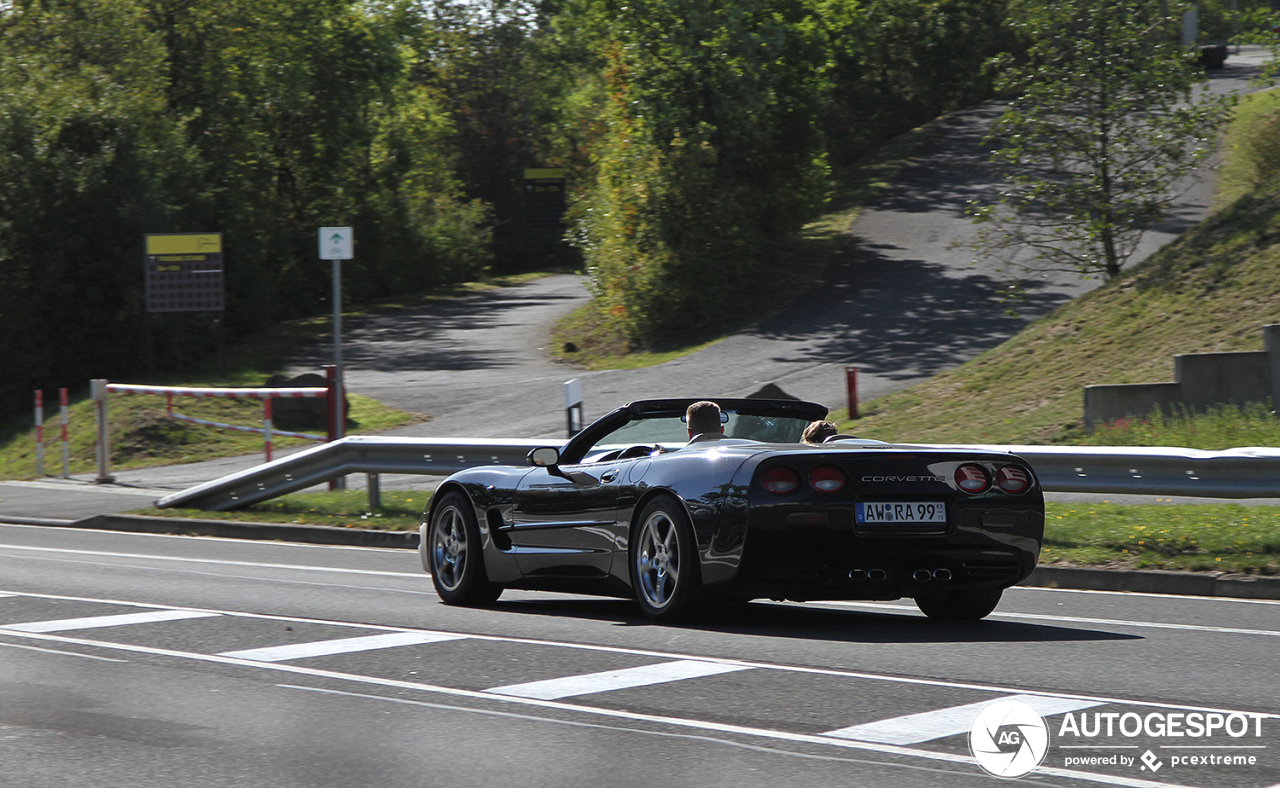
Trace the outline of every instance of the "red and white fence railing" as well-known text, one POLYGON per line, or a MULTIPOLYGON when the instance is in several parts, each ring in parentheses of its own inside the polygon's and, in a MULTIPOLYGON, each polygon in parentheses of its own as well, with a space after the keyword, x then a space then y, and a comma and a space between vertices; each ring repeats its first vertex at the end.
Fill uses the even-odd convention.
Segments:
POLYGON ((193 387, 117 384, 101 379, 91 380, 91 395, 95 402, 98 425, 98 482, 112 481, 109 471, 109 444, 107 428, 108 394, 142 394, 164 396, 166 400, 166 415, 184 422, 238 431, 262 434, 264 438, 264 455, 267 462, 272 461, 273 445, 272 440, 275 435, 325 442, 334 439, 334 413, 333 380, 331 375, 329 387, 193 387), (219 398, 224 399, 254 399, 263 401, 262 427, 229 424, 194 417, 173 411, 173 397, 219 398), (314 434, 275 430, 272 423, 272 400, 283 398, 326 398, 328 402, 328 435, 324 436, 314 434))
MULTIPOLYGON (((36 432, 36 476, 41 477, 46 475, 44 464, 45 456, 44 427, 44 392, 40 390, 34 390, 34 405, 36 432)), ((62 470, 62 478, 69 478, 70 454, 68 440, 68 424, 69 420, 68 405, 68 390, 64 388, 59 388, 60 411, 62 470)))

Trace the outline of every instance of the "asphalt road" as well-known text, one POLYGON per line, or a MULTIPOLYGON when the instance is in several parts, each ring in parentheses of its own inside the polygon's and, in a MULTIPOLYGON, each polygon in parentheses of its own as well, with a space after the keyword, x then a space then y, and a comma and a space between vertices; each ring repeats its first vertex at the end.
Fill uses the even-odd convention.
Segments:
POLYGON ((1016 695, 1044 710, 1051 742, 1043 766, 1026 779, 1041 786, 1130 785, 1273 786, 1280 782, 1278 603, 1014 589, 990 619, 968 626, 929 623, 904 603, 796 605, 757 602, 712 623, 680 627, 651 626, 626 601, 510 592, 491 610, 454 609, 438 604, 415 553, 0 526, 0 785, 9 786, 488 786, 915 786, 996 784, 969 755, 966 730, 979 704, 1016 695), (1175 717, 1185 731, 1196 714, 1230 726, 1208 738, 1124 732, 1175 717), (1254 765, 1175 765, 1175 757, 1254 757, 1254 765), (1128 765, 1068 765, 1067 758, 1132 758, 1128 765), (1087 734, 1092 722, 1111 719, 1113 736, 1087 734))
MULTIPOLYGON (((1000 297, 1004 273, 963 245, 975 232, 964 211, 969 199, 997 194, 999 175, 987 162, 989 149, 981 140, 1001 106, 992 103, 950 116, 939 123, 931 142, 848 228, 857 243, 826 286, 758 325, 690 356, 648 369, 590 372, 550 361, 546 344, 551 324, 589 297, 579 277, 565 275, 349 323, 343 342, 350 388, 402 409, 432 415, 433 421, 401 430, 400 434, 433 437, 534 437, 564 434, 563 381, 576 377, 583 380, 587 420, 634 399, 682 396, 748 396, 770 382, 793 395, 835 408, 846 405, 844 366, 859 367, 859 393, 864 400, 897 391, 960 364, 1016 334, 1030 321, 1100 284, 1061 274, 1040 278, 1014 316, 1000 297)), ((1135 263, 1207 215, 1214 184, 1211 170, 1179 185, 1184 191, 1170 218, 1146 236, 1135 263)), ((1216 91, 1247 90, 1266 54, 1259 48, 1249 48, 1212 75, 1211 86, 1216 91)), ((312 371, 333 357, 330 347, 303 348, 289 363, 293 372, 312 371)))

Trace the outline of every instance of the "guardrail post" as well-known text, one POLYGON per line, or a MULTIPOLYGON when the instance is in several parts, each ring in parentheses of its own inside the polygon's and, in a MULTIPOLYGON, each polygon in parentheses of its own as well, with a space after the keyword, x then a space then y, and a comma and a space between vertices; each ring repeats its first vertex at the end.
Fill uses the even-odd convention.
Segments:
POLYGON ((44 464, 44 454, 43 423, 44 419, 43 394, 42 390, 35 390, 35 416, 36 438, 36 477, 42 477, 45 475, 44 464))
POLYGON ((62 478, 69 478, 70 454, 69 450, 68 433, 69 413, 68 388, 60 388, 59 392, 60 402, 62 473, 62 478))
POLYGON ((382 508, 380 493, 380 475, 377 473, 367 473, 367 480, 368 502, 370 511, 376 511, 382 508))
POLYGON ((581 380, 576 378, 564 383, 564 389, 566 413, 566 421, 567 437, 572 438, 583 429, 584 416, 582 388, 581 380))
MULTIPOLYGON (((340 384, 337 367, 333 365, 323 365, 325 373, 329 392, 327 398, 328 438, 330 442, 334 441, 342 437, 342 422, 345 415, 342 401, 340 384)), ((329 482, 330 491, 346 490, 345 477, 338 477, 329 482)))
POLYGON ((91 384, 91 396, 95 403, 98 435, 96 448, 98 472, 95 482, 101 484, 110 483, 115 481, 114 477, 110 475, 109 468, 110 458, 108 416, 108 379, 92 379, 91 384))
POLYGON ((272 398, 268 396, 263 398, 264 457, 266 462, 272 462, 272 398))

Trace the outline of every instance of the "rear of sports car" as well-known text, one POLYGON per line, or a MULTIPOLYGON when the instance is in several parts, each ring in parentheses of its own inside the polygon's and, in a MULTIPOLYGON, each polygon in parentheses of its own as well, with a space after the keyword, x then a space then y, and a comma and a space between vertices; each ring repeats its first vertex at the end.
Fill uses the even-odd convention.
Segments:
POLYGON ((954 451, 907 447, 868 450, 806 450, 771 453, 755 466, 747 493, 746 522, 740 565, 729 591, 734 596, 798 600, 839 599, 883 600, 910 597, 929 602, 999 598, 999 591, 1029 576, 1036 564, 1044 532, 1044 497, 1031 466, 1016 456, 994 452, 954 451))

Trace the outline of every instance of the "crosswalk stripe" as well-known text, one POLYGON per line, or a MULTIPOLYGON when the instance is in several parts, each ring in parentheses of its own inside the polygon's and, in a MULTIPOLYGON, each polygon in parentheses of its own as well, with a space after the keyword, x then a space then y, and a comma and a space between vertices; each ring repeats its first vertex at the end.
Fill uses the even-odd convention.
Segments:
MULTIPOLYGON (((822 735, 835 738, 894 745, 911 745, 968 732, 980 711, 996 698, 985 701, 897 717, 848 727, 828 732, 822 735)), ((1030 695, 1012 695, 998 700, 1017 700, 1026 703, 1043 716, 1058 714, 1104 705, 1099 702, 1079 699, 1030 695)))
POLYGON ((33 633, 45 633, 108 627, 126 625, 212 617, 218 617, 218 613, 178 610, 159 610, 147 612, 44 621, 5 625, 0 625, 0 630, 6 630, 33 633))
POLYGON ((464 636, 407 632, 328 640, 254 649, 224 652, 217 656, 245 659, 264 662, 278 662, 311 657, 341 654, 410 645, 465 639, 464 636))
POLYGON ((544 700, 552 700, 568 697, 650 685, 750 669, 750 667, 697 660, 681 660, 651 665, 492 688, 484 692, 501 695, 544 700))

